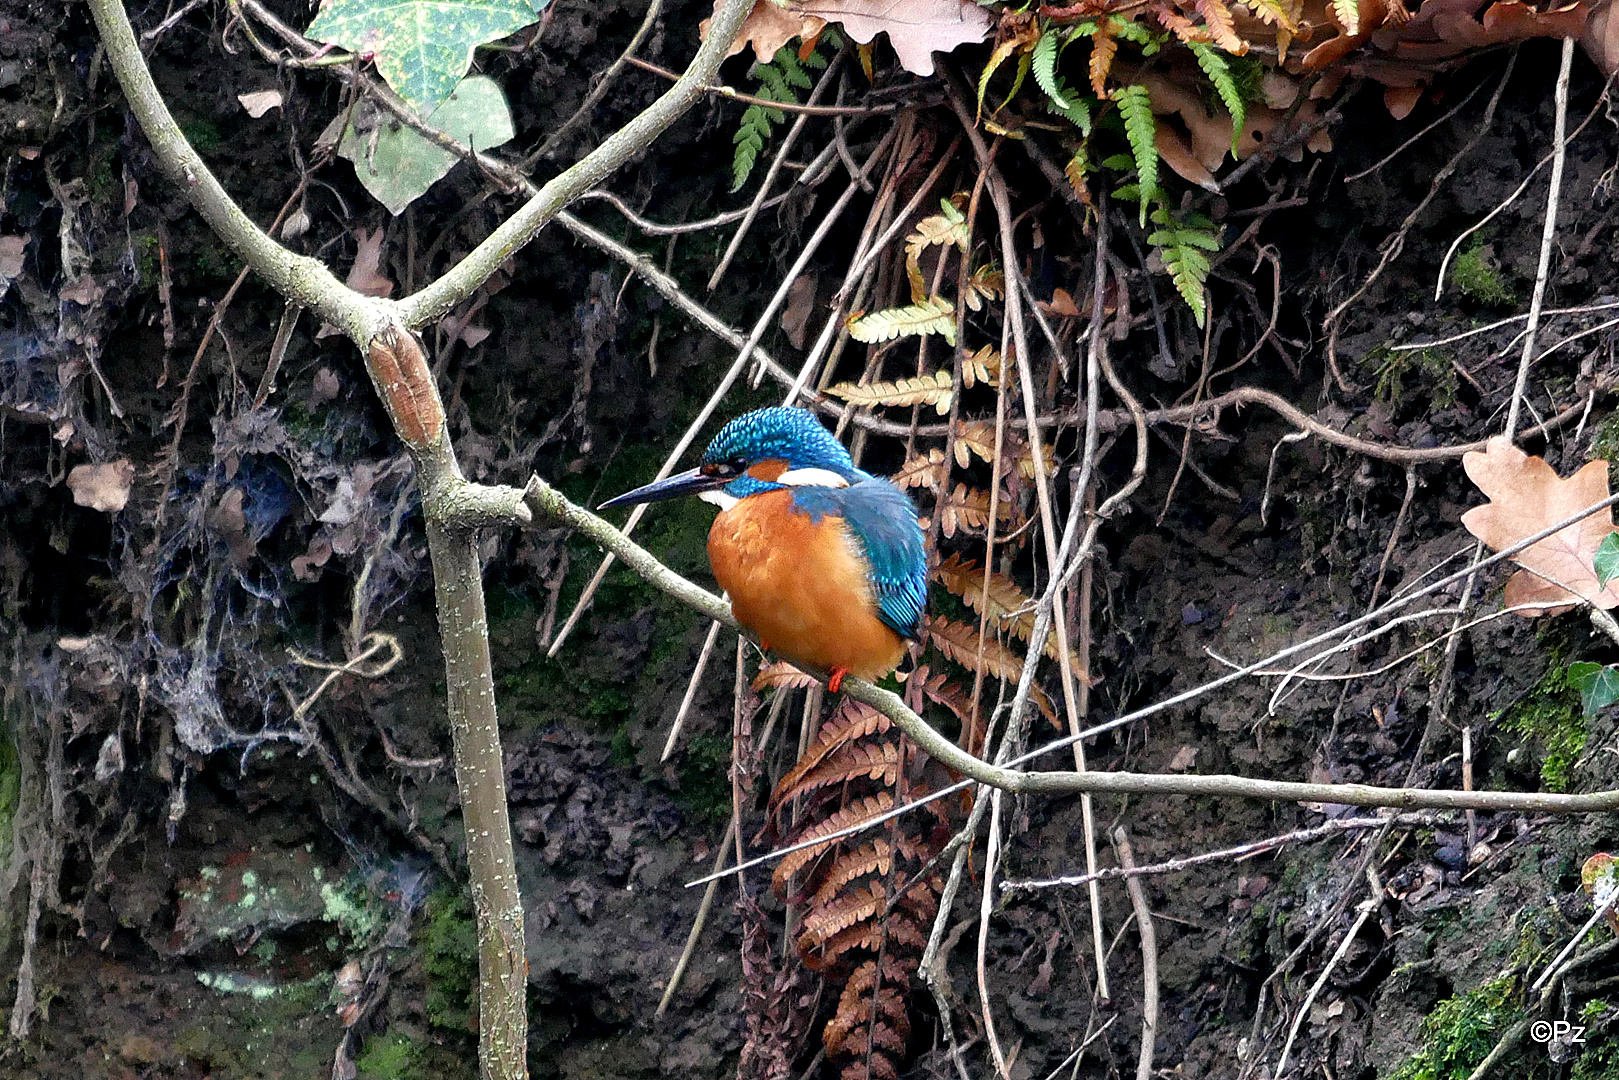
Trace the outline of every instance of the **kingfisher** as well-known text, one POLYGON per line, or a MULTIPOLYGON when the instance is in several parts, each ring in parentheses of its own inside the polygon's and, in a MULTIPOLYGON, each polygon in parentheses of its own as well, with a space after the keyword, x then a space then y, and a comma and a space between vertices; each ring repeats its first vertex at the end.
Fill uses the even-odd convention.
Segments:
POLYGON ((609 499, 601 508, 666 500, 693 494, 720 507, 706 542, 714 577, 729 595, 736 620, 759 637, 761 645, 798 665, 829 669, 828 689, 837 693, 846 674, 874 680, 894 669, 903 657, 906 639, 916 639, 926 596, 926 557, 916 509, 907 495, 891 482, 856 468, 846 449, 805 409, 774 406, 749 412, 728 422, 706 448, 697 467, 609 499))

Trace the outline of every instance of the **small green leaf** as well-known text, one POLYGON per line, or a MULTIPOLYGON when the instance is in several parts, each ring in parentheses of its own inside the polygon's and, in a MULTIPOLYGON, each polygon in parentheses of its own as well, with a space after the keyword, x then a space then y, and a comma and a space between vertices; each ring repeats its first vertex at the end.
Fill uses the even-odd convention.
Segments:
POLYGON ((1619 532, 1611 532, 1601 541, 1594 557, 1594 567, 1600 587, 1606 587, 1608 581, 1619 575, 1619 532))
POLYGON ((1568 681, 1580 691, 1583 710, 1587 717, 1593 716, 1619 699, 1619 665, 1604 665, 1588 662, 1579 662, 1568 665, 1568 681))
POLYGON ((536 21, 536 13, 545 5, 534 0, 327 0, 306 32, 310 38, 374 57, 378 71, 393 89, 425 118, 454 91, 471 64, 474 48, 506 36, 536 21))

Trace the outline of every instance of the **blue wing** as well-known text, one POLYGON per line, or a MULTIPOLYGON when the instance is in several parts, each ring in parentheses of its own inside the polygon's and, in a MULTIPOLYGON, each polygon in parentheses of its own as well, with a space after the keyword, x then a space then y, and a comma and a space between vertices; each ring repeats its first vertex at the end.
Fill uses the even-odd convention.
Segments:
POLYGON ((882 621, 904 637, 916 638, 926 599, 926 554, 914 504, 900 489, 886 479, 868 477, 846 488, 807 486, 794 488, 794 506, 817 519, 825 513, 842 518, 853 535, 860 541, 870 568, 874 592, 882 621))

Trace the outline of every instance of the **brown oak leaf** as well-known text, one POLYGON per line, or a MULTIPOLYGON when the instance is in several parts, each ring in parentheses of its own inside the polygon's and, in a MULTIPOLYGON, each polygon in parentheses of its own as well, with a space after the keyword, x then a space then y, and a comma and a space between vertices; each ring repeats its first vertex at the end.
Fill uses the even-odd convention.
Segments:
POLYGON ((870 44, 878 32, 886 32, 902 67, 916 75, 929 76, 934 72, 933 52, 949 52, 958 46, 982 41, 993 23, 987 10, 965 0, 792 0, 788 7, 796 14, 814 16, 840 24, 851 39, 860 44, 870 44))
MULTIPOLYGON (((1468 476, 1491 501, 1464 513, 1461 520, 1467 530, 1494 550, 1502 550, 1608 497, 1608 462, 1593 460, 1565 480, 1542 458, 1529 456, 1501 436, 1491 438, 1485 451, 1464 454, 1463 463, 1468 476)), ((1583 599, 1605 610, 1619 605, 1619 578, 1601 588, 1592 562, 1600 541, 1614 530, 1611 508, 1588 516, 1517 553, 1512 559, 1523 568, 1512 576, 1505 589, 1505 603, 1510 607, 1525 604, 1543 605, 1521 611, 1527 617, 1564 612, 1583 599)))

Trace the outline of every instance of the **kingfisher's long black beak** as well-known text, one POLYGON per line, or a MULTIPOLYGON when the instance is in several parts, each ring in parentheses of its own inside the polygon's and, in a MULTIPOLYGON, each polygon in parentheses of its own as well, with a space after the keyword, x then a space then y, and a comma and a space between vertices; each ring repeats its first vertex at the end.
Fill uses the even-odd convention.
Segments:
POLYGON ((698 467, 646 485, 605 501, 597 509, 603 509, 619 506, 662 501, 719 489, 735 478, 705 475, 698 467))

